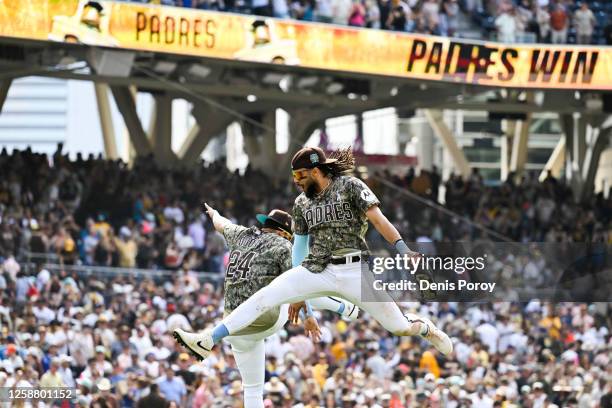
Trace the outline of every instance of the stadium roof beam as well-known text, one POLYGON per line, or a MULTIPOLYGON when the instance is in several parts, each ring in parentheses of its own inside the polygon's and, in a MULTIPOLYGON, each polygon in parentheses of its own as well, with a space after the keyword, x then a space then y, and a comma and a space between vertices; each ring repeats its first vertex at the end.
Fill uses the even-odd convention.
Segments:
POLYGON ((111 110, 109 100, 109 88, 107 84, 98 83, 94 83, 94 87, 98 109, 103 139, 106 159, 115 160, 119 158, 114 130, 111 110))
POLYGON ((585 200, 594 190, 594 183, 596 174, 601 156, 604 149, 610 145, 610 140, 612 136, 612 126, 595 130, 591 141, 586 150, 584 160, 582 164, 582 182, 579 186, 578 195, 578 199, 581 201, 585 200))
POLYGON ((593 191, 595 177, 602 152, 610 143, 610 138, 612 134, 611 116, 598 115, 584 116, 576 114, 561 114, 560 119, 561 126, 565 135, 565 160, 566 178, 573 191, 574 197, 578 202, 588 198, 589 193, 593 191))
POLYGON ((560 177, 563 166, 565 156, 566 152, 566 139, 563 135, 559 140, 547 162, 539 177, 539 181, 542 182, 547 178, 549 170, 554 178, 558 178, 560 177))
POLYGON ((244 121, 241 122, 241 127, 244 138, 244 149, 249 158, 249 162, 256 168, 262 171, 269 176, 276 177, 278 173, 276 155, 276 110, 271 110, 249 117, 261 125, 259 127, 255 123, 244 121))
POLYGON ((12 81, 11 79, 5 79, 0 81, 0 114, 2 111, 3 105, 6 100, 12 81))
POLYGON ((154 109, 152 115, 152 120, 149 138, 155 158, 157 163, 163 167, 168 167, 176 162, 176 156, 172 150, 172 97, 164 93, 165 94, 154 94, 154 109))
POLYGON ((446 109, 476 111, 486 111, 492 113, 523 113, 546 112, 564 113, 587 112, 591 111, 586 106, 582 100, 576 100, 573 94, 563 91, 549 91, 549 94, 544 104, 529 102, 512 102, 502 101, 498 102, 484 101, 479 101, 475 102, 469 101, 465 102, 455 101, 448 102, 427 104, 424 108, 431 107, 441 109, 446 109))
POLYGON ((577 165, 574 161, 574 144, 576 131, 574 125, 574 119, 572 114, 560 114, 559 117, 560 126, 565 136, 565 164, 565 177, 568 182, 575 178, 575 169, 577 165))
POLYGON ((336 95, 296 92, 284 92, 280 89, 262 87, 255 84, 250 85, 244 84, 237 85, 218 83, 190 83, 187 87, 179 82, 170 80, 162 81, 155 79, 139 77, 131 77, 127 78, 75 73, 76 72, 40 72, 40 76, 46 76, 66 79, 85 80, 107 83, 114 86, 128 86, 135 85, 142 91, 165 91, 174 93, 175 97, 187 99, 194 96, 193 93, 214 97, 237 97, 244 98, 245 95, 254 94, 262 101, 275 101, 279 104, 299 106, 308 105, 325 105, 329 107, 335 107, 344 106, 358 109, 367 104, 360 99, 350 99, 343 95, 336 95))
POLYGON ((236 120, 234 115, 223 111, 211 105, 205 104, 194 105, 192 114, 196 120, 196 124, 191 128, 177 154, 180 164, 187 164, 194 163, 199 158, 211 139, 225 130, 232 122, 236 120))
POLYGON ((456 169, 466 178, 470 176, 470 166, 462 150, 457 143, 456 139, 444 121, 442 110, 434 109, 425 109, 425 115, 434 132, 442 142, 445 148, 452 158, 456 169))
MULTIPOLYGON (((527 159, 529 134, 532 116, 531 113, 527 113, 524 120, 515 121, 514 133, 512 135, 512 149, 510 157, 510 161, 509 170, 515 174, 515 176, 519 176, 523 173, 527 159)), ((527 102, 533 101, 533 92, 529 92, 527 95, 527 102)))
POLYGON ((125 86, 111 86, 112 93, 118 108, 123 118, 128 131, 131 142, 138 156, 146 156, 152 153, 151 145, 144 130, 136 110, 135 99, 129 87, 125 86))

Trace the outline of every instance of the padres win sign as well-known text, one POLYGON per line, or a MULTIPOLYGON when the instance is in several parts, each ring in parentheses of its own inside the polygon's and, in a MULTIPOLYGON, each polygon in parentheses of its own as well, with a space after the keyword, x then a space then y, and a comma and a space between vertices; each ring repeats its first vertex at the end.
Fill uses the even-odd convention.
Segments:
POLYGON ((3 0, 0 4, 0 36, 43 40, 76 42, 93 45, 267 63, 277 63, 323 69, 435 81, 520 88, 612 90, 612 47, 558 46, 539 44, 504 44, 491 42, 467 41, 441 37, 283 20, 181 8, 152 6, 121 2, 78 0, 3 0))

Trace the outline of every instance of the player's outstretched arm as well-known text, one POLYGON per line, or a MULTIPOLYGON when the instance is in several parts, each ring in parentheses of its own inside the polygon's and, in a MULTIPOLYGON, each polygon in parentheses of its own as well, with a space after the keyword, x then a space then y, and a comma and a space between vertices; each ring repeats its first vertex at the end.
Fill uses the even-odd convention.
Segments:
POLYGON ((369 208, 366 212, 366 215, 368 219, 380 234, 384 237, 386 241, 393 244, 402 238, 397 230, 390 222, 382 212, 378 206, 374 205, 369 208))
MULTIPOLYGON (((296 234, 294 237, 294 241, 292 249, 292 266, 295 267, 301 264, 308 254, 309 248, 309 235, 302 235, 296 234)), ((299 323, 298 322, 300 311, 304 310, 308 318, 314 319, 310 304, 307 299, 306 301, 298 302, 290 305, 289 312, 289 321, 295 324, 299 323)))
POLYGON ((209 206, 207 203, 202 203, 203 211, 206 212, 211 219, 213 223, 215 229, 219 232, 223 233, 225 226, 232 224, 230 220, 220 215, 218 211, 209 206))
POLYGON ((384 237, 386 241, 394 245, 400 254, 405 255, 416 256, 420 255, 417 252, 411 251, 405 243, 397 230, 385 216, 377 205, 372 206, 365 212, 368 219, 380 234, 384 237))
MULTIPOLYGON (((378 206, 372 206, 366 211, 366 215, 370 221, 381 235, 390 243, 394 245, 400 255, 406 255, 412 258, 421 257, 420 253, 410 250, 397 230, 384 215, 378 206)), ((434 281, 431 272, 425 272, 421 271, 415 276, 420 280, 425 280, 429 282, 434 281)), ((434 300, 436 296, 436 292, 432 290, 422 290, 421 295, 424 300, 434 300)))

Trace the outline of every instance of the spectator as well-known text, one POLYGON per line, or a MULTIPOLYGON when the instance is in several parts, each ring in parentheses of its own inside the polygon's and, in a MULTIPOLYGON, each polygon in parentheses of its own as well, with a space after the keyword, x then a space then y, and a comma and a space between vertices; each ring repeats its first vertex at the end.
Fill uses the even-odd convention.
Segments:
POLYGON ((365 0, 366 16, 366 27, 370 28, 377 29, 381 28, 380 22, 381 17, 379 8, 375 0, 365 0))
POLYGON ((595 17, 593 13, 589 8, 588 2, 583 1, 579 9, 575 11, 574 18, 574 25, 576 29, 577 41, 578 44, 590 44, 596 21, 595 17))
POLYGON ((377 0, 377 4, 380 14, 380 27, 384 29, 385 29, 389 28, 387 24, 390 14, 391 14, 392 4, 391 0, 377 0))
POLYGON ((149 387, 149 394, 146 396, 139 399, 136 405, 136 408, 167 408, 169 405, 168 401, 159 394, 159 388, 156 383, 152 383, 149 387))
POLYGON ((270 11, 271 6, 269 2, 269 0, 252 0, 252 4, 251 8, 254 15, 263 16, 272 16, 271 9, 270 11))
POLYGON ((64 385, 71 388, 75 387, 76 383, 74 379, 72 370, 71 370, 70 366, 73 360, 70 356, 64 355, 60 357, 60 362, 61 366, 59 370, 64 385))
POLYGON ((51 362, 49 370, 41 377, 40 384, 43 387, 64 387, 66 386, 63 380, 62 375, 60 371, 60 358, 54 357, 51 362))
POLYGON ((111 236, 113 239, 114 244, 117 249, 119 261, 119 266, 125 268, 134 268, 136 265, 136 259, 138 247, 132 236, 131 230, 125 226, 121 226, 119 233, 119 237, 115 237, 111 229, 111 236))
POLYGON ((208 270, 212 272, 219 273, 222 271, 223 265, 223 257, 225 250, 225 241, 223 237, 220 233, 213 229, 208 236, 208 240, 206 245, 207 251, 207 257, 210 261, 208 270))
POLYGON ((332 2, 332 23, 340 25, 344 25, 348 24, 349 19, 352 6, 352 0, 336 0, 332 2))
POLYGON ((427 32, 433 34, 438 34, 439 19, 440 9, 439 5, 438 0, 426 0, 422 6, 422 14, 427 32))
POLYGON ((535 32, 534 27, 535 21, 534 14, 532 10, 533 9, 530 3, 530 0, 522 0, 518 6, 516 10, 516 26, 517 32, 523 35, 529 32, 535 32))
POLYGON ((495 21, 495 25, 497 29, 498 35, 498 41, 506 43, 516 43, 516 38, 517 26, 516 21, 515 10, 512 6, 508 12, 503 12, 497 17, 495 21))
POLYGON ((185 384, 182 378, 175 376, 174 370, 169 365, 165 370, 165 377, 162 377, 158 383, 158 385, 161 395, 170 402, 175 402, 179 406, 185 406, 186 402, 187 392, 185 384))
POLYGON ((399 5, 394 8, 389 16, 386 26, 390 29, 394 31, 405 31, 407 22, 406 15, 403 8, 399 5))
POLYGON ((106 378, 101 378, 96 385, 99 392, 93 396, 91 406, 93 408, 118 408, 120 407, 118 399, 111 392, 112 386, 110 380, 106 378))
POLYGON ((303 8, 301 20, 308 21, 314 21, 315 19, 316 0, 303 0, 302 5, 303 3, 303 8))
POLYGON ((46 235, 41 230, 40 226, 37 220, 33 219, 30 222, 30 228, 32 232, 29 242, 29 250, 34 253, 47 253, 49 246, 49 241, 46 235))
POLYGON ((289 9, 288 5, 287 0, 273 0, 272 3, 273 13, 274 17, 281 18, 288 18, 290 17, 289 13, 289 9))
POLYGON ((361 0, 353 0, 353 1, 349 15, 348 23, 350 26, 361 27, 365 27, 366 23, 366 12, 365 8, 361 2, 361 0))
POLYGON ((331 23, 333 19, 333 2, 330 0, 316 0, 316 20, 323 23, 331 23))
POLYGON ((458 23, 460 10, 459 5, 457 0, 445 0, 443 3, 442 10, 440 14, 440 25, 444 27, 444 29, 440 28, 440 35, 452 37, 454 36, 458 28, 458 23))
POLYGON ((606 45, 612 45, 612 18, 608 16, 608 21, 605 27, 604 28, 604 40, 606 45))
POLYGON ((536 16, 536 20, 538 25, 538 42, 545 43, 550 42, 551 20, 551 16, 546 6, 542 6, 537 8, 536 16))
POLYGON ((565 9, 563 5, 559 3, 554 8, 550 15, 551 35, 551 42, 554 44, 563 44, 567 42, 568 17, 565 9))

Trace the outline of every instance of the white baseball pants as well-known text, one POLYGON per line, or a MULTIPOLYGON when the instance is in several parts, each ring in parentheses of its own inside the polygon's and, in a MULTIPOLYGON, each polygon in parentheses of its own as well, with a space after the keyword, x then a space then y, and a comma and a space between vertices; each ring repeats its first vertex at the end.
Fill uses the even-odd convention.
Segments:
POLYGON ((222 320, 230 334, 235 333, 248 326, 262 314, 279 305, 325 296, 337 296, 355 304, 368 313, 386 329, 395 335, 406 336, 417 334, 421 327, 421 323, 411 323, 405 318, 397 305, 390 296, 383 293, 377 293, 380 302, 368 302, 362 301, 362 266, 360 262, 337 265, 329 264, 322 273, 313 273, 302 266, 298 266, 285 272, 272 281, 269 285, 261 289, 222 320), (380 299, 383 294, 385 299, 380 299))
MULTIPOLYGON (((275 324, 268 329, 261 332, 247 335, 231 336, 225 338, 230 344, 234 355, 237 366, 241 375, 244 395, 244 408, 263 408, 263 393, 265 377, 265 339, 283 328, 288 319, 288 303, 281 306, 279 316, 275 324)), ((333 312, 337 312, 341 301, 330 297, 322 297, 310 300, 310 302, 313 308, 320 310, 329 310, 333 312)))

